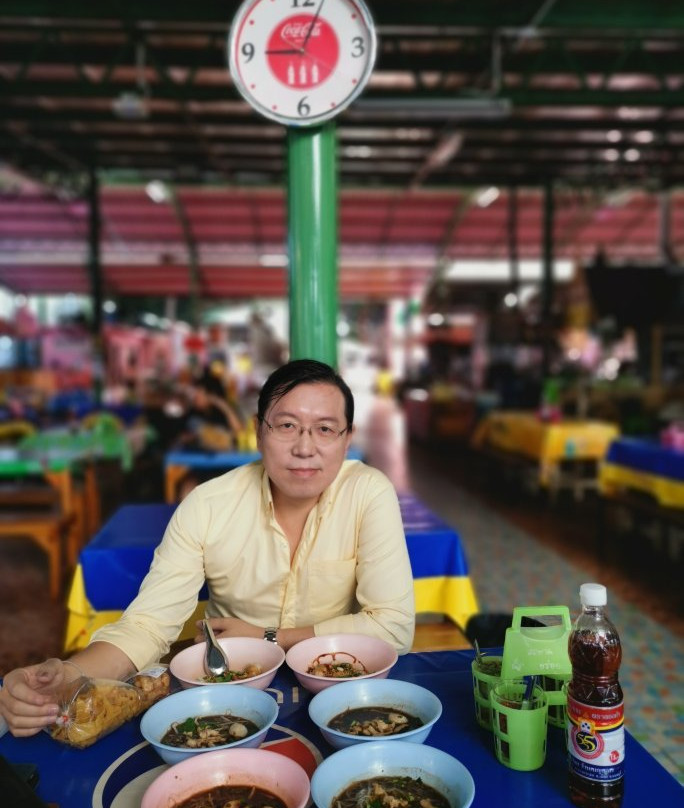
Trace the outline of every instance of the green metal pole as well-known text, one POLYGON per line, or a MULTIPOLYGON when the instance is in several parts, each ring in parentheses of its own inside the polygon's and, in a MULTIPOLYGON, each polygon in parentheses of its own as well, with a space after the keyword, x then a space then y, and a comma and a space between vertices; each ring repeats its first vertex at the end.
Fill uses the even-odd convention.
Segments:
POLYGON ((337 367, 337 337, 336 332, 338 301, 337 278, 337 190, 336 137, 334 121, 320 127, 310 128, 289 128, 288 133, 288 188, 290 355, 292 359, 313 358, 337 367))

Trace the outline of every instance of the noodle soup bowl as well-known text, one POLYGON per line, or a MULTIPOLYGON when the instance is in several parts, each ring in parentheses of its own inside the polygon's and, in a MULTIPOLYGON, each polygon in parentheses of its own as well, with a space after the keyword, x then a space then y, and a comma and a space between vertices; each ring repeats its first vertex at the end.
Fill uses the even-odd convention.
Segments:
POLYGON ((227 654, 231 671, 243 671, 248 665, 258 665, 262 671, 258 674, 229 682, 215 683, 207 682, 204 668, 205 642, 197 643, 182 650, 173 657, 169 666, 171 674, 177 679, 183 688, 203 686, 207 684, 239 684, 263 690, 268 687, 285 659, 285 653, 280 646, 262 639, 249 637, 218 638, 219 644, 227 654))
POLYGON ((318 808, 352 808, 351 802, 338 804, 337 797, 354 783, 380 777, 408 777, 414 780, 419 779, 439 792, 446 800, 450 808, 469 808, 473 801, 475 793, 475 784, 469 771, 459 760, 440 750, 425 744, 419 744, 403 741, 390 742, 376 740, 371 743, 355 745, 338 750, 320 764, 314 772, 311 782, 311 795, 318 808))
POLYGON ((149 785, 142 798, 141 808, 168 808, 179 805, 185 800, 219 786, 254 786, 263 789, 280 798, 287 808, 305 808, 309 802, 310 786, 306 772, 298 763, 282 754, 263 749, 246 749, 242 748, 213 751, 181 762, 165 770, 149 785))
POLYGON ((366 744, 380 740, 424 743, 434 725, 442 714, 442 702, 430 690, 410 682, 388 678, 384 679, 366 679, 359 681, 349 680, 334 688, 328 688, 316 694, 310 702, 308 709, 310 718, 318 727, 326 741, 332 746, 339 749, 356 744, 366 744), (329 726, 332 719, 351 710, 372 710, 384 723, 375 722, 372 726, 374 731, 383 730, 389 733, 391 728, 400 727, 401 714, 417 719, 421 726, 383 735, 359 735, 329 726), (400 714, 400 719, 396 719, 395 713, 400 714), (383 715, 387 709, 387 718, 383 715))
POLYGON ((256 748, 261 744, 277 717, 279 709, 275 699, 269 693, 249 687, 223 684, 205 686, 183 690, 168 696, 157 702, 146 711, 141 720, 140 728, 143 736, 166 763, 172 764, 217 750, 241 748, 256 748), (243 738, 208 747, 192 748, 163 743, 162 739, 173 724, 185 722, 189 718, 228 714, 248 720, 258 727, 258 732, 243 738))
POLYGON ((311 692, 316 693, 333 685, 343 682, 386 678, 398 659, 398 654, 395 648, 383 640, 370 636, 352 633, 323 635, 304 640, 292 646, 287 652, 285 660, 302 687, 311 692), (351 663, 363 672, 359 675, 332 677, 315 674, 309 671, 315 663, 324 664, 351 663))

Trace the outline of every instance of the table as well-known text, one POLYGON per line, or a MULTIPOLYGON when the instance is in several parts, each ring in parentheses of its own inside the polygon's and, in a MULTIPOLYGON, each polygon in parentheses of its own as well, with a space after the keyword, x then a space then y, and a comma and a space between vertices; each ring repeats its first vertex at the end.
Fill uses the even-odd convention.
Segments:
POLYGON ((575 419, 563 419, 558 422, 548 422, 541 420, 536 412, 497 410, 491 412, 481 420, 473 435, 471 442, 474 448, 493 453, 498 461, 521 463, 532 470, 536 483, 556 495, 561 488, 572 488, 577 495, 585 489, 598 487, 598 464, 603 458, 611 442, 619 436, 619 430, 615 425, 606 422, 575 419))
MULTIPOLYGON (((154 551, 177 505, 155 503, 122 506, 83 549, 73 579, 67 603, 68 610, 65 649, 71 651, 84 647, 97 628, 116 619, 135 596, 152 560, 154 551)), ((468 618, 479 611, 464 550, 458 532, 439 519, 421 502, 409 493, 399 498, 414 579, 417 612, 444 614, 461 627, 466 625, 468 618)), ((203 616, 207 592, 203 588, 196 611, 187 623, 180 639, 192 638, 195 633, 195 621, 203 616)))
POLYGON ((130 443, 125 433, 112 430, 78 430, 74 431, 69 428, 54 428, 37 432, 23 439, 20 444, 20 448, 34 452, 42 458, 60 458, 70 464, 74 464, 94 459, 103 459, 118 460, 125 471, 131 470, 133 460, 133 455, 130 443))
MULTIPOLYGON (((684 560, 675 550, 675 542, 681 542, 684 528, 684 451, 662 446, 655 440, 629 437, 616 440, 611 443, 599 472, 599 506, 597 522, 597 547, 600 557, 605 557, 613 530, 609 515, 610 511, 628 513, 632 525, 627 535, 633 538, 633 548, 637 559, 641 558, 645 547, 649 546, 652 525, 657 528, 657 539, 665 565, 678 560, 680 568, 684 560)), ((620 551, 624 556, 626 548, 623 534, 620 544, 620 551)), ((624 525, 624 517, 617 524, 624 525)))
POLYGON ((640 438, 624 437, 611 442, 599 472, 599 491, 607 497, 626 490, 641 492, 649 495, 661 505, 667 507, 684 508, 684 451, 661 445, 656 439, 651 440, 640 438))
MULTIPOLYGON (((167 452, 164 459, 165 475, 165 500, 168 504, 177 502, 177 494, 178 484, 189 470, 220 473, 261 459, 261 453, 255 450, 251 451, 241 450, 218 452, 179 449, 167 452)), ((357 447, 351 446, 347 453, 347 459, 363 459, 362 453, 357 447)))
MULTIPOLYGON (((473 655, 471 651, 417 652, 402 656, 390 673, 391 677, 415 682, 433 691, 442 701, 443 713, 426 742, 455 756, 469 769, 475 781, 476 791, 472 808, 568 808, 566 777, 567 768, 562 730, 550 726, 545 764, 535 772, 511 771, 496 761, 491 733, 480 728, 475 719, 470 668, 473 655)), ((39 796, 64 808, 138 808, 143 790, 166 767, 140 735, 137 718, 85 750, 75 750, 57 743, 43 733, 28 739, 16 739, 6 734, 0 741, 0 753, 14 763, 35 763, 40 771, 39 796)), ((278 699, 280 710, 275 726, 269 731, 266 741, 270 749, 293 757, 311 774, 320 761, 333 752, 308 717, 307 709, 311 695, 298 687, 292 674, 284 664, 268 690, 278 699)), ((684 794, 676 780, 627 732, 626 737, 626 790, 623 808, 641 808, 656 801, 663 806, 681 805, 684 794)))

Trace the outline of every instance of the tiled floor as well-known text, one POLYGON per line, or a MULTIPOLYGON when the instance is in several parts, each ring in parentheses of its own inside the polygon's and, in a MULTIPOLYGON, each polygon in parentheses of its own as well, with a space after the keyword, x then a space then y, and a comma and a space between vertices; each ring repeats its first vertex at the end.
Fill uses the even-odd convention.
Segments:
MULTIPOLYGON (((623 641, 622 683, 625 691, 627 727, 684 785, 684 620, 681 587, 673 566, 644 564, 626 568, 621 557, 610 563, 597 562, 593 536, 593 512, 588 504, 562 503, 552 506, 494 485, 494 480, 477 475, 473 457, 463 447, 407 445, 401 415, 391 400, 358 399, 359 442, 367 451, 368 460, 387 472, 399 490, 411 490, 459 532, 465 546, 482 612, 510 613, 515 605, 566 604, 576 612, 580 582, 594 579, 608 585, 609 610, 623 641)), ((48 602, 45 563, 40 551, 20 539, 0 542, 0 675, 15 666, 61 654, 65 607, 48 602)), ((421 644, 433 637, 441 648, 454 641, 446 628, 435 633, 418 636, 421 644)))

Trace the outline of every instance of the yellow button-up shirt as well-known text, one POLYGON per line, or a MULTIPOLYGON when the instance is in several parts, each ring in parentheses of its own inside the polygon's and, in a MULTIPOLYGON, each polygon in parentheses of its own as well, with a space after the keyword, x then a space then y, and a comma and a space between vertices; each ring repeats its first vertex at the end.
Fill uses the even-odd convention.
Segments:
POLYGON ((346 461, 309 515, 299 545, 290 563, 290 546, 275 517, 269 481, 261 461, 240 467, 196 487, 175 510, 138 594, 118 621, 103 627, 93 635, 93 640, 110 642, 125 652, 139 670, 165 655, 196 607, 199 591, 206 579, 210 595, 207 610, 208 616, 233 616, 257 625, 287 628, 312 625, 316 634, 361 633, 383 638, 404 654, 410 649, 414 635, 415 609, 412 574, 396 492, 384 473, 359 461, 346 461))

